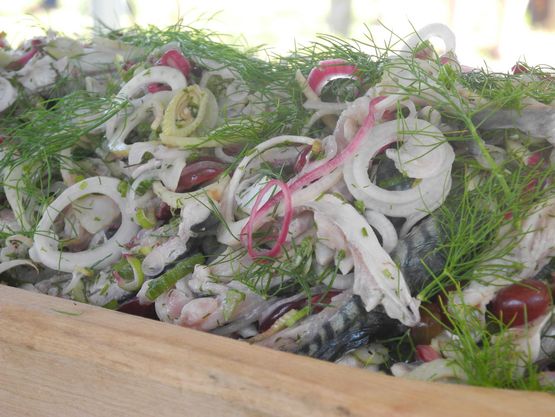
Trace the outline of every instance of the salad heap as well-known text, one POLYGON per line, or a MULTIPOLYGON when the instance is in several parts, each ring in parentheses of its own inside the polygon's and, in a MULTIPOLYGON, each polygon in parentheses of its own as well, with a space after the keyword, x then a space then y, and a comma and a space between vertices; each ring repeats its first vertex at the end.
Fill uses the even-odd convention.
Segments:
POLYGON ((52 32, 12 50, 3 38, 0 51, 0 115, 2 195, 0 269, 4 283, 238 339, 251 343, 398 376, 510 388, 554 390, 553 257, 555 253, 555 107, 555 75, 552 68, 518 63, 504 74, 464 66, 456 59, 454 33, 437 23, 379 47, 370 35, 363 41, 347 41, 326 35, 286 56, 271 55, 261 60, 263 49, 239 47, 212 33, 178 24, 169 28, 134 28, 106 33, 82 42, 52 32))

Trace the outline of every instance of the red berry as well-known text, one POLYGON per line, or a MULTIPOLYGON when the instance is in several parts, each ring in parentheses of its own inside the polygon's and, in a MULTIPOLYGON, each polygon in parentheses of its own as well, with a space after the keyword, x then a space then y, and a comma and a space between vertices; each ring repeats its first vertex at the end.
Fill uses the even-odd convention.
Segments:
POLYGON ((430 343, 432 339, 441 333, 444 328, 442 324, 444 317, 441 307, 435 303, 424 303, 420 309, 420 315, 421 319, 419 323, 410 329, 410 334, 414 343, 418 345, 426 345, 430 343))

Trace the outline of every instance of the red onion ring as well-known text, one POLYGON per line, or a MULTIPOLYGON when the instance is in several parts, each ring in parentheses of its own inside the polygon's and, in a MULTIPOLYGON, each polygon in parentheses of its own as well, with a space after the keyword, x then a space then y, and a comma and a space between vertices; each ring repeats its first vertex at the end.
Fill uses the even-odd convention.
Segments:
POLYGON ((356 66, 348 63, 342 59, 332 59, 319 62, 318 66, 314 67, 310 72, 307 79, 308 84, 313 91, 318 95, 320 95, 324 86, 331 80, 342 78, 347 78, 356 79, 357 77, 353 75, 357 70, 356 66))
MULTIPOLYGON (((347 160, 351 156, 355 153, 363 139, 374 126, 375 122, 375 106, 386 97, 380 96, 371 100, 369 107, 369 112, 362 125, 351 142, 338 154, 333 158, 313 170, 308 172, 288 186, 288 192, 292 193, 297 190, 330 173, 347 160)), ((280 192, 265 203, 263 207, 259 209, 257 215, 263 216, 284 197, 284 193, 280 192)))
POLYGON ((241 235, 246 237, 247 248, 249 256, 253 259, 264 256, 267 257, 275 257, 280 253, 283 243, 285 242, 293 214, 291 193, 287 184, 279 180, 275 179, 268 182, 265 186, 259 193, 253 207, 248 221, 241 232, 241 235), (281 190, 281 194, 284 198, 285 210, 281 229, 275 244, 270 250, 264 251, 255 251, 253 247, 253 232, 255 225, 264 215, 259 209, 262 199, 267 192, 274 186, 278 186, 281 190))
POLYGON ((171 49, 173 50, 169 50, 162 55, 158 63, 159 65, 168 66, 177 69, 183 73, 187 77, 189 76, 192 67, 189 61, 183 56, 181 52, 175 49, 171 49))

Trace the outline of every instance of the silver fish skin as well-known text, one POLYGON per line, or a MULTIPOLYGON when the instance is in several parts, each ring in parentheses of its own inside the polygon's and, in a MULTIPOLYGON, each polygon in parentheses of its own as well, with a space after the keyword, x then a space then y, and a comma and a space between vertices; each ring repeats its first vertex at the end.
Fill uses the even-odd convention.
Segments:
POLYGON ((330 361, 334 361, 349 351, 365 345, 376 339, 392 337, 402 334, 407 328, 397 320, 388 317, 380 305, 370 312, 366 312, 360 297, 355 295, 343 306, 323 325, 312 339, 301 344, 296 353, 330 361))
POLYGON ((430 275, 429 270, 438 275, 444 268, 446 261, 446 256, 438 249, 441 244, 441 229, 435 216, 428 216, 415 226, 411 230, 405 237, 399 240, 396 246, 390 254, 392 258, 398 265, 413 296, 417 294, 431 282, 432 278, 430 275))
MULTIPOLYGON (((349 351, 365 345, 376 340, 395 337, 404 333, 408 328, 398 321, 387 316, 383 308, 379 306, 367 313, 359 296, 352 296, 317 332, 298 341, 297 353, 325 360, 334 361, 349 351)), ((416 294, 432 281, 427 269, 423 266, 422 261, 435 273, 439 273, 445 265, 445 256, 435 249, 440 245, 439 227, 435 217, 429 216, 411 230, 398 244, 392 252, 392 257, 398 264, 413 295, 416 294)))
POLYGON ((513 128, 519 130, 532 137, 547 139, 550 143, 555 143, 555 107, 541 104, 535 104, 526 107, 521 110, 502 109, 498 111, 486 110, 481 111, 474 115, 473 120, 479 128, 484 130, 505 129, 513 128))
POLYGON ((413 180, 401 174, 395 166, 395 162, 388 158, 384 158, 375 165, 372 168, 374 180, 373 182, 379 184, 382 188, 393 191, 402 191, 411 188, 413 180))

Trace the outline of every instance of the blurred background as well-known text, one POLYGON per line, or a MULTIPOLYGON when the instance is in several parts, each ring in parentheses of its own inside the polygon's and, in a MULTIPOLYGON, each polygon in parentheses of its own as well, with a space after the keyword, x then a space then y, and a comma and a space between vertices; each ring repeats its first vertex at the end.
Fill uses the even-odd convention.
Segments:
POLYGON ((69 0, 11 1, 3 0, 0 4, 0 31, 6 32, 8 40, 13 47, 30 37, 39 35, 49 28, 70 35, 85 36, 91 33, 93 27, 102 23, 113 28, 123 27, 131 24, 167 26, 182 18, 185 24, 201 25, 215 31, 231 35, 250 45, 267 44, 274 52, 285 53, 294 48, 295 43, 302 44, 314 39, 318 33, 329 33, 361 39, 371 31, 377 42, 390 36, 385 26, 398 35, 405 35, 427 23, 440 22, 448 24, 457 36, 457 53, 462 63, 472 66, 487 66, 494 71, 508 71, 517 60, 524 60, 532 65, 541 64, 555 65, 555 0, 302 0, 283 0, 267 2, 252 0, 214 0, 206 1, 170 0, 69 0))

